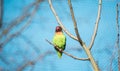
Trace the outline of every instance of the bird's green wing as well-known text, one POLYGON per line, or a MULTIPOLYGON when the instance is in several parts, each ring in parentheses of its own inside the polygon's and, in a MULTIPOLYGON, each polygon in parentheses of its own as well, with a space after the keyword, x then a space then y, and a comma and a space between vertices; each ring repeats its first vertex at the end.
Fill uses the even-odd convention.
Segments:
MULTIPOLYGON (((53 38, 53 44, 57 46, 61 49, 64 50, 66 45, 66 39, 65 35, 61 34, 63 35, 55 35, 53 38)), ((57 51, 58 57, 61 58, 62 57, 62 53, 60 52, 56 49, 57 51)))
POLYGON ((64 41, 65 43, 63 49, 64 50, 65 50, 66 44, 66 36, 64 41))

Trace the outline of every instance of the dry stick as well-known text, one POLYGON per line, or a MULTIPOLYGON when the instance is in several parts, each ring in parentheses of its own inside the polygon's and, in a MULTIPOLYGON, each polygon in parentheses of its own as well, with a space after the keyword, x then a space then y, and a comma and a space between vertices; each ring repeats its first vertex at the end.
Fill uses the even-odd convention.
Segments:
POLYGON ((25 18, 30 16, 30 13, 26 13, 28 14, 25 14, 20 17, 16 20, 11 23, 10 26, 9 26, 5 29, 3 29, 2 33, 0 35, 0 39, 5 35, 7 35, 13 27, 14 27, 19 23, 25 19, 25 18))
MULTIPOLYGON (((71 14, 74 25, 75 32, 77 36, 79 42, 81 46, 82 46, 86 53, 88 57, 89 58, 92 65, 94 69, 94 71, 99 71, 99 69, 94 59, 91 54, 90 50, 87 48, 85 44, 80 37, 79 32, 77 26, 76 20, 75 19, 73 10, 71 2, 71 0, 68 0, 68 2, 70 9, 71 14)), ((102 0, 99 0, 100 4, 101 2, 100 1, 102 0)), ((101 8, 100 7, 100 9, 101 9, 101 8)))
POLYGON ((116 9, 117 11, 116 20, 117 24, 116 22, 117 32, 117 43, 116 41, 117 44, 118 49, 119 47, 119 35, 120 37, 119 30, 119 18, 118 20, 119 15, 118 4, 117 5, 116 9))
POLYGON ((116 53, 116 51, 113 51, 113 52, 110 59, 110 66, 108 71, 113 71, 113 69, 112 64, 114 63, 112 63, 115 57, 116 53))
POLYGON ((77 36, 79 43, 80 41, 80 43, 82 47, 84 43, 80 37, 78 30, 76 21, 74 15, 73 8, 72 7, 71 0, 68 0, 69 8, 70 6, 70 11, 74 25, 75 32, 77 36))
POLYGON ((20 23, 26 18, 30 16, 31 14, 27 12, 32 8, 30 7, 33 7, 36 3, 37 2, 33 3, 26 7, 25 7, 24 11, 25 10, 23 14, 21 14, 23 15, 19 17, 10 23, 8 24, 10 24, 5 30, 4 28, 1 34, 0 32, 0 39, 5 35, 7 35, 10 31, 10 30, 20 23))
MULTIPOLYGON (((87 54, 91 60, 91 62, 93 66, 95 71, 99 71, 99 70, 92 56, 90 52, 87 48, 85 44, 84 43, 82 44, 85 50, 86 50, 87 54), (83 45, 83 44, 84 44, 85 45, 83 45)), ((52 5, 52 4, 51 0, 48 0, 50 5, 50 7, 56 18, 59 24, 61 23, 61 22, 58 17, 52 5)), ((77 36, 75 40, 77 39, 78 40, 77 36)), ((74 39, 73 36, 72 38, 74 39)), ((63 29, 64 29, 64 28, 63 27, 63 29)))
POLYGON ((5 65, 9 65, 9 63, 6 59, 5 57, 0 54, 0 61, 2 61, 5 65))
POLYGON ((79 58, 72 55, 64 51, 56 46, 52 43, 50 41, 46 40, 49 44, 53 45, 54 47, 55 48, 59 51, 65 54, 66 55, 71 57, 77 60, 82 60, 85 61, 90 59, 88 58, 79 58))
POLYGON ((27 42, 25 43, 27 43, 34 49, 37 54, 41 53, 40 52, 39 46, 38 48, 30 39, 25 36, 21 34, 20 33, 21 38, 25 41, 27 42))
POLYGON ((93 33, 91 41, 89 47, 89 49, 91 49, 94 43, 97 33, 99 22, 101 13, 101 9, 102 7, 101 8, 102 4, 102 0, 99 0, 98 12, 96 21, 94 29, 94 33, 93 33))
POLYGON ((118 65, 119 71, 120 71, 120 54, 119 41, 119 34, 120 36, 119 31, 119 21, 118 16, 119 18, 119 10, 118 9, 119 7, 117 3, 116 9, 117 13, 116 17, 116 21, 117 33, 117 40, 116 44, 118 49, 118 65))
POLYGON ((55 16, 58 23, 62 28, 67 35, 72 38, 78 41, 77 37, 71 34, 64 26, 60 20, 54 8, 53 7, 51 0, 48 0, 50 7, 54 15, 55 16))
MULTIPOLYGON (((39 55, 38 57, 31 61, 29 61, 25 63, 20 66, 19 67, 16 71, 21 71, 25 68, 30 65, 34 65, 39 61, 40 61, 46 57, 48 55, 55 54, 55 52, 53 51, 48 51, 44 53, 39 55)), ((80 50, 80 48, 75 49, 77 48, 73 48, 69 50, 80 50)))
POLYGON ((16 71, 20 71, 24 70, 27 66, 32 65, 34 65, 39 61, 45 58, 45 56, 55 53, 51 51, 48 51, 44 53, 39 55, 37 58, 32 61, 29 61, 20 66, 16 71))
POLYGON ((2 28, 3 22, 3 11, 4 7, 3 9, 4 4, 3 6, 4 3, 3 0, 0 0, 0 28, 2 28))
POLYGON ((28 12, 31 8, 32 7, 36 5, 37 1, 35 2, 34 2, 25 7, 24 6, 23 13, 24 13, 28 12))
POLYGON ((7 37, 6 40, 4 40, 1 44, 0 42, 0 47, 2 47, 6 44, 14 37, 20 34, 25 28, 29 26, 33 18, 33 17, 35 14, 38 8, 38 3, 35 8, 31 14, 31 16, 27 23, 18 31, 15 33, 7 37))

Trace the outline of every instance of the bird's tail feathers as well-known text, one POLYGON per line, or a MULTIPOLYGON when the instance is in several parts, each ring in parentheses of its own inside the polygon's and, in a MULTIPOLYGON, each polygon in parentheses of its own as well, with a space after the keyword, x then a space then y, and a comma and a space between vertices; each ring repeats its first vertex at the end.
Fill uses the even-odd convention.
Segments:
POLYGON ((59 58, 62 58, 62 53, 61 52, 57 52, 59 58))

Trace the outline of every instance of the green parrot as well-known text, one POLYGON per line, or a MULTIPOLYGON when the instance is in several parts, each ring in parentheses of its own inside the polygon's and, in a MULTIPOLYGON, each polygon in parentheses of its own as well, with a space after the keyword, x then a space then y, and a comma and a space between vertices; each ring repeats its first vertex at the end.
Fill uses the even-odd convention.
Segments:
MULTIPOLYGON (((57 26, 55 30, 55 34, 53 38, 53 44, 57 46, 59 46, 57 47, 63 50, 65 50, 66 42, 66 38, 62 31, 62 28, 59 26, 57 26)), ((63 57, 62 56, 62 52, 58 51, 55 47, 55 49, 57 52, 59 58, 63 57)))

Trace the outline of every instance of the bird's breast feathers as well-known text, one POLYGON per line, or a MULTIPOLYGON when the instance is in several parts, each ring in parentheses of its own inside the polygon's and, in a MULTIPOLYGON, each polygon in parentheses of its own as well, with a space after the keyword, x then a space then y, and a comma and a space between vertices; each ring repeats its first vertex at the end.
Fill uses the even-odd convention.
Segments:
POLYGON ((55 36, 53 38, 53 43, 59 47, 63 47, 66 43, 66 38, 64 34, 55 34, 55 36))

